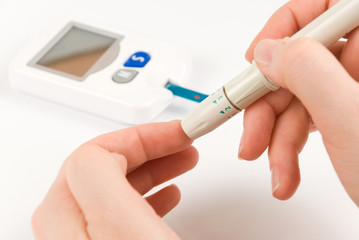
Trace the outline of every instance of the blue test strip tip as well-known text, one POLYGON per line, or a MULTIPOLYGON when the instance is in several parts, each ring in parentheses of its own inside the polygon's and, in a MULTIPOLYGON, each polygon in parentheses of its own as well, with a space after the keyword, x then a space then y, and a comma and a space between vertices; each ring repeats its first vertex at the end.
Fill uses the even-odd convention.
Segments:
POLYGON ((176 96, 177 96, 190 100, 197 102, 202 102, 206 97, 207 99, 208 95, 191 90, 177 85, 170 82, 169 82, 164 86, 168 89, 176 96))

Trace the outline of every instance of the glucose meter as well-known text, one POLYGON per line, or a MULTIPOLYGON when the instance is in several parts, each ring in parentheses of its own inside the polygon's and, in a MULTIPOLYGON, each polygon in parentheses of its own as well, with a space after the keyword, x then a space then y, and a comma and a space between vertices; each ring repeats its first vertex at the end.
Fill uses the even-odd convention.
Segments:
POLYGON ((63 19, 54 23, 33 38, 15 57, 10 66, 9 73, 10 81, 13 86, 21 91, 110 119, 126 123, 137 124, 151 120, 164 110, 172 101, 174 94, 167 87, 170 82, 181 83, 188 77, 190 70, 190 58, 186 50, 181 47, 160 41, 124 30, 110 28, 87 22, 63 19))

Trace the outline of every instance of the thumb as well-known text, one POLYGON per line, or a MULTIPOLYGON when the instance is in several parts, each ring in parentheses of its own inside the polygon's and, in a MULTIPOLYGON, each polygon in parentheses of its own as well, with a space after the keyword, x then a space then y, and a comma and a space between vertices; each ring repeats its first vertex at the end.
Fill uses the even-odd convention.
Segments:
MULTIPOLYGON (((334 145, 339 146, 348 142, 348 137, 353 134, 353 127, 356 126, 358 119, 358 99, 359 87, 357 82, 353 79, 350 76, 329 50, 317 42, 308 38, 302 38, 295 40, 264 40, 258 44, 255 50, 254 55, 257 64, 261 72, 280 86, 289 90, 301 101, 311 115, 313 121, 326 140, 331 141, 334 145), (339 137, 338 132, 341 133, 339 137)), ((358 132, 353 137, 357 140, 358 132)))

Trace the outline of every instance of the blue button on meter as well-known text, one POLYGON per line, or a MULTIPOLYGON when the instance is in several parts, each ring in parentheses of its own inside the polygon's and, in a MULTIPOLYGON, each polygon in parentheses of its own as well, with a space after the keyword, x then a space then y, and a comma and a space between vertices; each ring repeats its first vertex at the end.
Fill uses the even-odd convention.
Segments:
POLYGON ((149 54, 145 52, 140 52, 142 51, 138 52, 137 52, 131 55, 129 59, 125 62, 124 66, 127 67, 134 67, 141 68, 145 66, 151 58, 149 54))

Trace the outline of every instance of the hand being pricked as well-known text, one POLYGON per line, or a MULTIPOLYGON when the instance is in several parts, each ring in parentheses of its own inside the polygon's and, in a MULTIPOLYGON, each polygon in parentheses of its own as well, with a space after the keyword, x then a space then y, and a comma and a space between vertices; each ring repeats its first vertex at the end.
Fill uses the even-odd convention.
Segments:
POLYGON ((197 150, 191 146, 192 141, 183 131, 178 120, 165 123, 156 123, 137 126, 102 135, 89 141, 81 146, 71 154, 65 162, 57 178, 43 201, 33 215, 32 224, 35 237, 40 240, 73 239, 81 240, 112 239, 179 239, 177 235, 171 230, 161 218, 175 207, 180 199, 180 191, 175 185, 171 185, 145 198, 142 196, 154 187, 175 177, 193 168, 198 160, 197 150))

